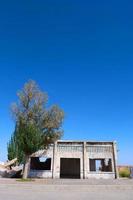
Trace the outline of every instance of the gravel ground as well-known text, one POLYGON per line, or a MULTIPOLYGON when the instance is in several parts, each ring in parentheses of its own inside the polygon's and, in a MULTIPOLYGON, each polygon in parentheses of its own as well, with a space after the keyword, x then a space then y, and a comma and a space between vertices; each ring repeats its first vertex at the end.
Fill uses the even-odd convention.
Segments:
POLYGON ((104 199, 111 200, 133 200, 133 180, 128 180, 124 179, 120 180, 67 180, 69 179, 53 180, 39 179, 32 182, 19 182, 15 180, 11 179, 0 179, 0 200, 5 200, 3 199, 10 200, 38 200, 42 198, 42 199, 51 200, 67 200, 71 198, 71 200, 106 200, 104 199))

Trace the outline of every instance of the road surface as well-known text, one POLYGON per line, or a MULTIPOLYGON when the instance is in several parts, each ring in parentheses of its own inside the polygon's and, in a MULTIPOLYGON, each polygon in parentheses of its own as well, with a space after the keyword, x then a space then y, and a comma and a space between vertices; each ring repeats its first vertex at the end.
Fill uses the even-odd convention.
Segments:
POLYGON ((0 200, 43 200, 41 199, 50 200, 104 200, 133 200, 133 180, 66 180, 36 180, 32 182, 19 182, 15 180, 11 179, 0 179, 0 200))

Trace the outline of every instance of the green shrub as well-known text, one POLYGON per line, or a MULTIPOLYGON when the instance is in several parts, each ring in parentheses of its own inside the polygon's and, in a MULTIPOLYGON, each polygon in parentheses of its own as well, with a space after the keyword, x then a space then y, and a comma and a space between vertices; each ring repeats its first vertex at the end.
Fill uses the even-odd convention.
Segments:
POLYGON ((124 168, 120 170, 119 175, 121 177, 130 178, 130 170, 128 168, 124 168))

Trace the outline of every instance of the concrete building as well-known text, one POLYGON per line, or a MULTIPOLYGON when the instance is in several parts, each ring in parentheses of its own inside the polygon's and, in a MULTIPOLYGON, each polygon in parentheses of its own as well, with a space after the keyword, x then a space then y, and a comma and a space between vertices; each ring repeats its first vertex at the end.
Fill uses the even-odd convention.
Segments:
POLYGON ((97 178, 114 179, 118 177, 117 164, 117 155, 116 142, 106 142, 74 141, 58 141, 56 143, 49 145, 49 149, 40 151, 36 152, 31 158, 30 171, 29 177, 47 178, 75 178, 82 179, 97 178))

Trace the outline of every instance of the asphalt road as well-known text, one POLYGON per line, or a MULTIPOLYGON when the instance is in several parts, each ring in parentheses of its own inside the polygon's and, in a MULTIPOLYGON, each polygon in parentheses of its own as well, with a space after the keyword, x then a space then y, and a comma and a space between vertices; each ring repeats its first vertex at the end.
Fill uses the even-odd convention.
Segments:
POLYGON ((49 200, 100 200, 133 200, 133 180, 120 180, 116 181, 106 180, 36 180, 33 182, 28 182, 24 183, 9 179, 0 179, 0 200, 38 200, 42 199, 49 200))

